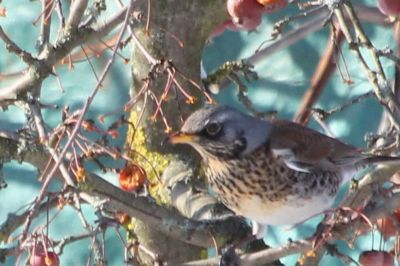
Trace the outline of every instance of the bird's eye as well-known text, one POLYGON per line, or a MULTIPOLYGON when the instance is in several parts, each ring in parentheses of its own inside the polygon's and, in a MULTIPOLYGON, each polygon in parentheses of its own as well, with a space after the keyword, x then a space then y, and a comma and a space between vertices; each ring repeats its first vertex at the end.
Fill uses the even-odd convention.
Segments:
POLYGON ((218 123, 214 122, 209 123, 206 127, 206 131, 208 135, 213 136, 217 135, 221 130, 222 129, 222 125, 218 123))

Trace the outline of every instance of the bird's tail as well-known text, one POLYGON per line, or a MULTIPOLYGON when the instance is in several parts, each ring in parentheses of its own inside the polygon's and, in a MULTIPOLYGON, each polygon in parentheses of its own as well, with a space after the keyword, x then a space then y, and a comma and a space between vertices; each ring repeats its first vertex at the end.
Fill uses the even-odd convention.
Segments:
POLYGON ((371 156, 373 157, 368 157, 361 160, 356 164, 360 164, 361 167, 365 167, 370 165, 383 164, 400 164, 400 157, 384 156, 371 156))
POLYGON ((368 167, 368 166, 372 166, 380 164, 399 164, 400 166, 400 157, 384 156, 366 156, 366 157, 361 159, 361 160, 356 161, 353 165, 348 165, 344 167, 343 168, 342 175, 343 179, 342 182, 345 183, 351 180, 357 172, 368 167))

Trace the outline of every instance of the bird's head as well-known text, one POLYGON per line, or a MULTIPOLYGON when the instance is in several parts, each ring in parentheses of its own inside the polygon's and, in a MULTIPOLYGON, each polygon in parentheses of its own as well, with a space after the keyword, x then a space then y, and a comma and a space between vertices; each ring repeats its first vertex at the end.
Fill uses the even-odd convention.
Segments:
POLYGON ((250 153, 268 141, 271 129, 271 125, 267 122, 250 116, 227 106, 209 106, 198 110, 189 116, 180 130, 169 137, 169 142, 174 144, 179 143, 189 144, 198 151, 203 158, 207 160, 211 156, 223 159, 235 158, 250 153))

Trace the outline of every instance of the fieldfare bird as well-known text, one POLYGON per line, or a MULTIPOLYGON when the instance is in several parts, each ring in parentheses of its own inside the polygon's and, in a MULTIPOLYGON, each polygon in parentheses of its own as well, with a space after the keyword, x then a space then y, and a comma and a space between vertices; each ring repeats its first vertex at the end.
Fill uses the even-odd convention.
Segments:
POLYGON ((204 162, 206 176, 212 188, 218 195, 223 203, 237 214, 249 219, 253 222, 253 234, 260 238, 264 232, 266 225, 293 225, 304 221, 331 208, 340 185, 350 180, 357 171, 369 165, 389 161, 399 160, 399 158, 363 154, 362 150, 320 133, 314 130, 289 121, 279 120, 266 121, 247 115, 227 106, 210 106, 196 111, 188 117, 180 131, 170 136, 170 143, 183 143, 191 145, 201 156, 204 162))

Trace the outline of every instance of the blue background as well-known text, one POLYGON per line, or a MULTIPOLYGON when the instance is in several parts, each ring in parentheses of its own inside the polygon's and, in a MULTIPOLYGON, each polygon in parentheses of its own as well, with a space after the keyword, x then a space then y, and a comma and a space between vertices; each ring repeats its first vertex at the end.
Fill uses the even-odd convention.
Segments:
MULTIPOLYGON (((291 119, 298 108, 302 96, 309 85, 311 76, 328 41, 329 30, 325 28, 302 41, 263 60, 255 69, 259 75, 259 80, 248 84, 249 96, 259 111, 277 110, 280 118, 291 119)), ((219 65, 226 61, 242 59, 252 55, 262 42, 268 39, 274 22, 284 15, 285 11, 263 17, 263 23, 255 33, 239 32, 227 32, 216 38, 205 48, 203 60, 208 72, 215 70, 219 65)), ((41 99, 43 103, 64 105, 69 104, 72 111, 80 108, 96 83, 94 76, 87 63, 75 63, 72 72, 65 66, 58 67, 57 71, 61 77, 65 92, 61 92, 54 77, 46 78, 41 99)), ((366 133, 375 131, 381 116, 381 109, 374 99, 368 99, 330 118, 327 122, 334 135, 349 143, 360 146, 365 146, 364 137, 366 133)), ((0 224, 6 219, 8 213, 18 209, 33 201, 39 190, 41 185, 36 178, 36 171, 32 166, 13 162, 5 165, 5 174, 8 188, 0 191, 0 224)), ((7 8, 7 18, 0 18, 0 24, 11 38, 19 45, 30 52, 35 52, 34 43, 30 40, 36 40, 40 29, 31 23, 40 12, 40 1, 30 2, 23 0, 13 1, 3 1, 2 6, 7 8)), ((349 85, 342 83, 339 74, 335 73, 318 101, 317 106, 330 109, 347 100, 371 90, 365 74, 361 69, 359 63, 344 45, 342 49, 351 78, 355 84, 349 85)), ((104 84, 104 88, 98 93, 89 114, 89 118, 95 118, 99 115, 111 111, 125 103, 129 96, 130 70, 118 57, 104 84)), ((266 240, 271 246, 278 246, 287 242, 287 238, 301 239, 312 234, 316 224, 322 217, 318 217, 290 231, 283 228, 270 228, 266 240)), ((51 236, 56 240, 68 235, 82 233, 82 227, 76 214, 67 206, 50 226, 51 236)), ((85 240, 66 247, 61 257, 62 265, 85 265, 90 249, 90 242, 85 240)), ((109 265, 123 265, 123 246, 116 240, 115 233, 109 230, 106 235, 106 252, 109 265)), ((0 112, 0 120, 1 128, 16 129, 21 128, 25 120, 23 112, 15 107, 10 107, 8 111, 0 112)), ((376 47, 382 48, 393 44, 391 30, 367 24, 367 33, 376 47)), ((8 73, 20 70, 24 67, 16 57, 10 54, 0 44, 0 73, 8 73)), ((340 244, 340 250, 352 255, 357 261, 360 250, 373 248, 370 235, 357 239, 355 249, 351 250, 340 244)), ((231 85, 216 96, 219 102, 243 108, 236 99, 236 89, 231 85)), ((60 121, 60 111, 45 111, 46 121, 53 126, 60 121)), ((110 53, 93 62, 99 75, 110 53)), ((326 255, 320 265, 342 265, 337 259, 326 255)), ((383 64, 388 73, 393 73, 393 63, 384 59, 383 64)), ((297 256, 292 256, 282 260, 287 265, 294 265, 297 256)), ((111 173, 103 176, 109 181, 116 183, 116 176, 111 173)), ((90 222, 95 220, 92 210, 84 212, 90 222)), ((303 21, 295 21, 288 28, 298 26, 303 21)), ((12 81, 0 81, 1 89, 12 81)), ((363 2, 374 6, 375 1, 370 0, 363 2)), ((6 265, 13 265, 15 260, 9 259, 6 265)), ((312 122, 311 126, 319 129, 316 123, 312 122)), ((40 225, 39 218, 33 226, 40 225)), ((374 242, 377 250, 379 241, 374 242)), ((57 33, 53 27, 52 36, 57 33)))

